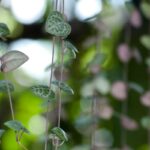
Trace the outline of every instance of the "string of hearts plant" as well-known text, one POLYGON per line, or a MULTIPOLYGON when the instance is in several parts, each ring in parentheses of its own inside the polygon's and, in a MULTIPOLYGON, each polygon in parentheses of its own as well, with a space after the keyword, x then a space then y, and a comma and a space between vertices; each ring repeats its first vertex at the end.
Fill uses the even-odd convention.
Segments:
MULTIPOLYGON (((132 119, 128 117, 127 118, 128 108, 128 97, 129 99, 128 92, 130 87, 139 93, 142 93, 143 91, 143 90, 138 84, 134 83, 129 83, 128 78, 128 70, 129 72, 128 64, 132 57, 136 57, 134 53, 136 52, 132 51, 131 53, 131 49, 129 46, 131 38, 131 25, 136 28, 139 28, 141 25, 141 20, 139 12, 134 8, 132 8, 132 10, 131 15, 127 23, 125 31, 125 42, 119 45, 118 50, 118 56, 120 60, 123 64, 123 81, 117 81, 112 87, 112 95, 123 101, 122 104, 121 112, 121 116, 119 117, 121 122, 121 145, 123 149, 129 148, 127 145, 127 131, 125 130, 129 130, 131 131, 137 129, 138 127, 137 123, 132 119), (119 91, 121 92, 122 90, 122 94, 119 95, 119 91), (134 20, 135 16, 136 15, 137 20, 134 20)), ((132 5, 130 2, 129 5, 132 5)))
POLYGON ((49 84, 48 86, 42 85, 31 86, 32 91, 34 94, 43 98, 48 102, 46 113, 46 126, 45 137, 46 135, 45 141, 45 145, 44 149, 47 150, 48 148, 48 142, 49 138, 52 140, 52 143, 55 149, 56 150, 65 142, 69 140, 68 139, 66 132, 60 127, 61 125, 61 117, 62 97, 62 91, 66 93, 71 95, 74 94, 73 90, 65 83, 63 81, 64 60, 64 55, 69 53, 67 52, 70 51, 75 58, 77 50, 74 46, 73 44, 66 40, 65 39, 67 38, 71 31, 71 26, 67 23, 65 14, 64 13, 64 7, 65 3, 64 0, 54 0, 53 3, 54 7, 54 11, 50 12, 46 21, 45 29, 47 33, 51 34, 53 36, 52 57, 52 62, 50 66, 50 77, 49 84), (52 128, 49 137, 48 127, 49 118, 48 114, 49 112, 50 102, 55 99, 58 99, 58 115, 57 126, 52 128), (57 43, 61 45, 60 48, 60 59, 59 57, 60 62, 59 67, 60 65, 60 79, 58 80, 52 81, 53 77, 54 64, 54 60, 55 48, 57 43), (52 87, 57 87, 57 89, 55 92, 52 87), (57 95, 56 92, 57 91, 58 91, 57 95), (58 97, 55 96, 58 95, 58 97))
MULTIPOLYGON (((12 83, 11 82, 7 80, 7 74, 12 71, 16 69, 26 62, 28 60, 28 56, 27 56, 23 53, 19 51, 14 50, 12 51, 12 50, 5 53, 5 54, 0 57, 0 71, 3 73, 5 80, 1 80, 0 83, 0 92, 7 92, 8 94, 8 96, 10 107, 11 112, 12 120, 5 122, 4 125, 13 130, 14 132, 15 130, 16 137, 16 141, 20 147, 21 147, 25 150, 27 150, 27 149, 20 141, 22 137, 23 134, 25 133, 29 134, 29 131, 24 127, 20 121, 15 120, 15 118, 13 106, 11 92, 15 91, 14 90, 14 87, 12 83)), ((11 33, 10 32, 6 24, 2 23, 0 23, 0 37, 2 40, 6 40, 7 36, 11 33)), ((0 137, 3 135, 4 131, 5 130, 0 130, 0 137)))
POLYGON ((141 119, 141 123, 144 129, 148 130, 148 135, 147 139, 148 145, 148 149, 150 149, 150 103, 149 99, 150 91, 150 76, 149 78, 150 72, 150 0, 149 2, 147 1, 142 1, 141 6, 140 5, 143 14, 148 21, 149 21, 148 26, 148 34, 142 36, 140 40, 142 44, 148 51, 148 58, 146 60, 147 67, 148 77, 149 82, 147 83, 149 84, 148 87, 149 87, 148 91, 145 91, 144 95, 143 93, 140 99, 142 104, 143 105, 147 107, 148 107, 148 112, 147 116, 146 116, 141 119))

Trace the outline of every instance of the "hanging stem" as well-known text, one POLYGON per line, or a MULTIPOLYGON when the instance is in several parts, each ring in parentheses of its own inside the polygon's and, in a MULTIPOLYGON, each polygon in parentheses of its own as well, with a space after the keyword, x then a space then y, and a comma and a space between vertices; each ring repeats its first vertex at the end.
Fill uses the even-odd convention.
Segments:
MULTIPOLYGON (((15 119, 14 114, 13 106, 11 94, 8 83, 9 82, 6 82, 7 90, 9 100, 11 113, 12 117, 12 121, 13 120, 15 119)), ((6 73, 5 75, 4 73, 4 77, 6 81, 7 81, 6 73)))
MULTIPOLYGON (((46 114, 46 128, 45 126, 46 130, 45 133, 46 137, 45 142, 45 148, 43 149, 47 150, 48 142, 48 128, 49 114, 50 104, 48 103, 46 114)), ((51 89, 51 85, 53 72, 54 59, 54 55, 55 43, 55 37, 53 37, 53 41, 52 44, 53 42, 52 47, 52 59, 51 57, 52 60, 50 74, 49 87, 49 89, 51 89)))
MULTIPOLYGON (((61 59, 60 57, 61 60, 60 65, 61 63, 60 74, 60 78, 58 92, 58 116, 57 127, 60 127, 61 116, 62 102, 62 96, 60 87, 60 83, 61 83, 63 79, 63 75, 64 61, 64 40, 61 38, 59 38, 61 42, 61 59)), ((59 1, 60 3, 60 12, 63 13, 64 16, 64 0, 63 1, 59 1)), ((58 145, 56 144, 54 148, 56 150, 58 149, 58 145)), ((58 140, 57 142, 59 142, 58 140)))
POLYGON ((22 137, 23 133, 23 132, 24 131, 20 132, 20 135, 18 131, 16 134, 16 141, 17 143, 22 149, 27 150, 28 150, 20 141, 22 137))
POLYGON ((91 116, 94 120, 92 127, 92 131, 91 140, 91 150, 95 150, 95 137, 96 125, 96 121, 95 123, 96 119, 96 115, 95 117, 96 111, 95 113, 96 107, 96 101, 97 103, 96 95, 94 95, 92 100, 91 111, 91 116))
MULTIPOLYGON (((127 99, 122 103, 122 107, 121 110, 123 115, 127 115, 128 109, 128 63, 124 63, 124 69, 123 76, 123 80, 127 87, 127 99)), ((124 147, 127 143, 127 133, 125 128, 121 127, 121 146, 124 147)), ((128 24, 127 23, 126 29, 125 40, 126 44, 129 44, 130 43, 131 33, 130 25, 128 24)))
MULTIPOLYGON (((64 59, 64 41, 65 40, 61 39, 61 51, 62 49, 61 54, 61 65, 60 78, 59 86, 60 88, 60 82, 62 82, 63 74, 63 69, 64 65, 63 67, 64 59)), ((62 103, 61 105, 62 99, 61 89, 59 88, 58 95, 58 100, 59 98, 58 105, 58 121, 57 126, 60 127, 61 113, 61 107, 62 103)))
MULTIPOLYGON (((148 149, 150 150, 150 129, 148 129, 148 149)), ((150 116, 150 106, 148 109, 148 116, 150 116)), ((148 67, 148 76, 150 75, 149 71, 150 69, 149 65, 148 67)), ((148 28, 148 32, 150 35, 150 27, 149 25, 148 28)), ((149 90, 150 88, 150 77, 147 78, 149 78, 149 90)), ((150 51, 148 51, 149 53, 149 58, 150 56, 150 51)), ((150 26, 150 21, 149 20, 149 24, 150 26)))

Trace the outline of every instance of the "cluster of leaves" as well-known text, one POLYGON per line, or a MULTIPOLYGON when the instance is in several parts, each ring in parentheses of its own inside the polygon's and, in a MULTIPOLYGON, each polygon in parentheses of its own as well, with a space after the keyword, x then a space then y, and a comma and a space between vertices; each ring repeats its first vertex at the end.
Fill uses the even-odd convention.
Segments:
MULTIPOLYGON (((16 69, 26 62, 28 60, 28 56, 23 53, 19 51, 13 50, 14 51, 9 51, 5 53, 5 54, 0 57, 0 71, 3 73, 7 73, 16 69)), ((29 134, 29 132, 19 121, 15 120, 11 120, 4 123, 4 125, 16 132, 16 134, 18 142, 20 141, 23 134, 24 133, 25 133, 29 134)), ((5 93, 9 93, 14 91, 14 87, 12 83, 9 81, 5 80, 1 80, 0 83, 0 92, 5 93)), ((6 24, 2 23, 0 23, 0 37, 2 40, 6 40, 7 36, 11 33, 10 32, 6 24)), ((0 132, 0 139, 6 130, 1 129, 0 132)))
MULTIPOLYGON (((59 37, 63 39, 67 38, 71 31, 71 26, 65 21, 64 17, 61 13, 57 11, 52 11, 54 12, 50 12, 50 13, 48 16, 45 27, 46 32, 56 37, 59 37)), ((45 85, 40 85, 32 86, 31 89, 34 94, 46 100, 48 103, 56 99, 56 95, 54 90, 52 89, 56 89, 53 87, 56 87, 67 94, 71 95, 74 94, 74 91, 65 83, 61 81, 57 80, 50 82, 51 86, 50 87, 45 85)), ((65 142, 68 141, 67 135, 64 130, 59 127, 54 127, 51 131, 50 138, 52 139, 53 143, 53 145, 60 146, 65 142)), ((64 53, 65 55, 69 55, 70 58, 76 58, 76 54, 78 51, 74 45, 70 42, 66 40, 64 42, 64 53)), ((55 66, 51 66, 49 67, 53 67, 55 66)))

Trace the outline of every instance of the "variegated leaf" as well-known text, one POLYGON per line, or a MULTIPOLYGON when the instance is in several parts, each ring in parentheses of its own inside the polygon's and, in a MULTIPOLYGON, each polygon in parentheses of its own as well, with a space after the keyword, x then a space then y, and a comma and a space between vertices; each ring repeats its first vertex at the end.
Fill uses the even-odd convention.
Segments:
POLYGON ((56 11, 52 12, 51 12, 48 17, 48 19, 47 19, 45 28, 46 32, 47 32, 53 35, 63 37, 65 38, 70 34, 71 30, 71 26, 66 22, 65 21, 63 18, 63 15, 60 13, 56 11))
POLYGON ((4 72, 8 72, 12 71, 16 69, 26 62, 28 60, 28 56, 23 53, 19 51, 10 51, 8 52, 1 57, 1 71, 4 72))
POLYGON ((54 127, 51 131, 53 134, 57 136, 60 140, 64 141, 68 141, 68 139, 67 135, 64 130, 58 127, 54 127))
POLYGON ((71 87, 70 87, 66 84, 63 82, 57 81, 59 80, 54 80, 56 81, 52 81, 52 84, 59 87, 60 89, 69 94, 73 95, 74 93, 74 92, 71 87))
POLYGON ((11 129, 15 131, 22 131, 28 134, 29 134, 29 132, 22 124, 22 123, 16 120, 12 120, 5 122, 4 125, 11 129))
POLYGON ((31 89, 32 91, 35 95, 45 99, 51 99, 49 100, 54 99, 55 99, 55 93, 51 90, 50 90, 48 86, 42 85, 35 85, 37 86, 32 86, 31 89))

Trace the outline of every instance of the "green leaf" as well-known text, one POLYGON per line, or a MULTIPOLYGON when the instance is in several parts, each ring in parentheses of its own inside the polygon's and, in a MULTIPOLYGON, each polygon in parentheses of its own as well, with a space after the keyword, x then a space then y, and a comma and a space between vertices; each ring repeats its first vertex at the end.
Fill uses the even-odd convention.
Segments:
POLYGON ((149 56, 146 60, 146 64, 149 68, 150 66, 150 60, 149 56))
POLYGON ((16 120, 12 120, 5 122, 4 125, 11 129, 15 131, 22 131, 28 134, 29 134, 29 132, 22 124, 22 123, 16 120))
POLYGON ((144 128, 149 130, 150 128, 150 117, 148 116, 144 117, 141 119, 141 124, 143 127, 144 128))
POLYGON ((0 138, 1 138, 5 131, 6 130, 0 129, 0 138))
POLYGON ((73 95, 74 93, 74 91, 66 84, 57 80, 53 81, 52 80, 52 85, 53 83, 56 87, 57 86, 62 90, 68 94, 69 94, 73 95))
POLYGON ((142 2, 141 5, 141 9, 144 15, 147 19, 150 19, 150 4, 146 2, 142 2))
POLYGON ((50 90, 48 86, 42 85, 35 85, 37 86, 32 86, 31 89, 32 91, 35 95, 45 99, 51 99, 49 100, 53 99, 51 100, 55 99, 55 93, 51 90, 50 90))
POLYGON ((0 41, 0 51, 2 52, 6 52, 4 51, 8 50, 8 44, 2 41, 0 41))
POLYGON ((71 52, 71 54, 72 58, 76 58, 76 54, 78 51, 76 47, 70 42, 69 41, 65 41, 65 49, 70 50, 69 52, 71 52))
POLYGON ((5 80, 1 80, 0 83, 0 92, 7 92, 8 88, 7 90, 7 86, 11 92, 14 91, 14 87, 12 83, 10 83, 10 81, 5 80))
POLYGON ((50 131, 57 136, 60 140, 64 141, 68 141, 68 139, 67 135, 64 130, 58 127, 55 127, 50 131))
POLYGON ((4 38, 10 34, 10 32, 6 24, 2 23, 0 23, 0 37, 3 38, 4 38))
POLYGON ((51 12, 48 17, 46 23, 45 28, 46 32, 47 32, 53 35, 62 37, 66 38, 70 33, 71 31, 71 27, 64 19, 62 14, 56 11, 52 12, 51 12))
POLYGON ((145 91, 144 90, 141 86, 136 83, 132 82, 133 83, 129 83, 129 87, 137 92, 141 94, 145 91))
POLYGON ((143 46, 144 46, 148 49, 150 49, 150 36, 149 35, 145 35, 143 36, 142 36, 140 40, 143 46))

